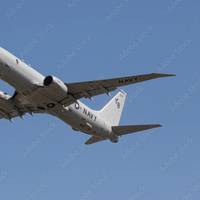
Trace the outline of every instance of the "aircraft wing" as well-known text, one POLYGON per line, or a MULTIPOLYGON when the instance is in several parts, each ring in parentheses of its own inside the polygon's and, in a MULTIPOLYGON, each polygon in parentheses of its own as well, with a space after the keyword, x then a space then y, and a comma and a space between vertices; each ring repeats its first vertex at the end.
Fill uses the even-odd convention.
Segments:
POLYGON ((137 83, 149 80, 165 77, 174 76, 176 75, 167 74, 151 73, 153 74, 149 74, 134 76, 123 77, 111 79, 102 80, 90 81, 86 82, 70 83, 66 83, 66 87, 67 86, 69 90, 69 94, 75 99, 86 98, 91 98, 98 95, 108 93, 115 90, 119 87, 137 83))
POLYGON ((13 106, 11 109, 11 107, 9 108, 5 108, 4 106, 3 110, 0 104, 0 119, 5 119, 10 120, 17 117, 21 117, 21 118, 27 113, 31 113, 29 114, 36 113, 41 113, 41 111, 39 110, 34 109, 34 108, 18 107, 13 106))
POLYGON ((21 117, 26 113, 21 110, 20 111, 15 109, 14 107, 12 108, 4 108, 6 107, 2 108, 0 106, 0 119, 4 119, 2 118, 10 120, 13 118, 17 117, 21 117))
POLYGON ((0 103, 0 119, 4 118, 5 119, 11 120, 13 118, 18 117, 22 117, 27 113, 31 113, 29 114, 36 113, 40 113, 43 111, 35 109, 34 107, 23 105, 20 104, 15 101, 14 97, 11 98, 6 100, 1 100, 0 103))
POLYGON ((4 119, 11 120, 14 118, 19 117, 23 118, 24 115, 28 113, 32 115, 35 114, 44 113, 46 112, 43 112, 40 110, 35 109, 30 107, 29 108, 23 107, 24 108, 20 107, 22 108, 17 107, 19 108, 16 107, 12 109, 5 109, 4 107, 3 111, 0 106, 0 119, 4 119))

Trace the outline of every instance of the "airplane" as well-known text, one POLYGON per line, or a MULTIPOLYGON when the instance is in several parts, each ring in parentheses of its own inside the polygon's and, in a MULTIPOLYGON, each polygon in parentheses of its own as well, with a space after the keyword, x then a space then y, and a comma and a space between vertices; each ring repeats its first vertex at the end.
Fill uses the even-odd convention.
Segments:
POLYGON ((113 143, 118 143, 120 137, 129 134, 150 129, 161 127, 161 124, 134 125, 120 126, 119 124, 125 101, 127 95, 124 91, 120 90, 102 109, 97 111, 90 108, 83 104, 80 100, 82 98, 87 98, 91 99, 95 96, 103 94, 109 95, 111 92, 122 86, 125 86, 153 79, 165 77, 176 76, 172 74, 151 73, 143 75, 123 77, 104 80, 89 81, 85 82, 65 83, 57 77, 51 75, 45 76, 38 72, 29 65, 6 50, 0 46, 0 78, 16 89, 12 96, 0 91, 0 119, 6 119, 12 121, 13 118, 19 117, 23 118, 24 115, 28 113, 32 115, 35 114, 49 114, 58 118, 70 125, 73 130, 85 133, 90 135, 89 139, 84 143, 88 145, 102 141, 109 140, 113 143))

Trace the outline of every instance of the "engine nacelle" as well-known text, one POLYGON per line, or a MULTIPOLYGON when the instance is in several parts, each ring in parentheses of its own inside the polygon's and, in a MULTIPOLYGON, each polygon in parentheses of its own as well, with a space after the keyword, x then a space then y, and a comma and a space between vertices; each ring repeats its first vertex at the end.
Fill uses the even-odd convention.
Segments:
POLYGON ((43 83, 46 88, 46 92, 48 93, 49 98, 55 101, 60 101, 62 100, 67 96, 68 90, 67 86, 59 79, 57 77, 51 76, 47 76, 44 80, 44 82, 43 83))
POLYGON ((14 106, 11 102, 10 100, 11 96, 1 91, 0 92, 0 117, 3 117, 9 119, 12 117, 10 116, 6 113, 10 113, 12 112, 13 114, 14 106))
POLYGON ((11 96, 1 91, 0 92, 0 100, 2 100, 6 101, 11 98, 11 96))

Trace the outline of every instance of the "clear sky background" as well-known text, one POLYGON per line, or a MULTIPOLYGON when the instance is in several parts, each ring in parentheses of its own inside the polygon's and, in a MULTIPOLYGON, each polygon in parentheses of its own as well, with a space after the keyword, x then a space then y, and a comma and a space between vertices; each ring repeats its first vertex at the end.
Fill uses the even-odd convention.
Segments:
MULTIPOLYGON (((69 199, 90 200, 112 199, 139 200, 159 199, 166 200, 170 199, 179 200, 198 199, 200 195, 200 129, 199 125, 200 79, 200 2, 196 0, 150 0, 61 0, 55 1, 7 0, 0 3, 0 45, 32 65, 37 70, 46 75, 56 75, 66 82, 82 81, 155 72, 176 73, 177 77, 156 80, 123 88, 129 94, 120 124, 132 124, 161 123, 163 128, 139 134, 123 137, 117 145, 108 142, 104 142, 89 146, 84 145, 87 135, 74 133, 65 123, 51 116, 40 115, 33 117, 27 115, 24 120, 16 119, 13 124, 5 120, 0 120, 0 199, 39 200, 69 199)), ((104 95, 96 98, 94 102, 83 100, 94 109, 99 109, 111 98, 104 95)), ((0 81, 1 90, 13 93, 13 89, 0 81)))

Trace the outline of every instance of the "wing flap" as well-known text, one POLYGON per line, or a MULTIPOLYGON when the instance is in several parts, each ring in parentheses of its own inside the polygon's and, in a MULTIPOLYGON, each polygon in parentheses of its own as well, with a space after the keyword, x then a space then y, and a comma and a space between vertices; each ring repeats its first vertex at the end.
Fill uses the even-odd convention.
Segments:
POLYGON ((113 126, 112 128, 114 133, 118 136, 120 136, 133 133, 147 130, 155 128, 163 127, 159 124, 151 124, 149 125, 138 125, 122 126, 113 126))

